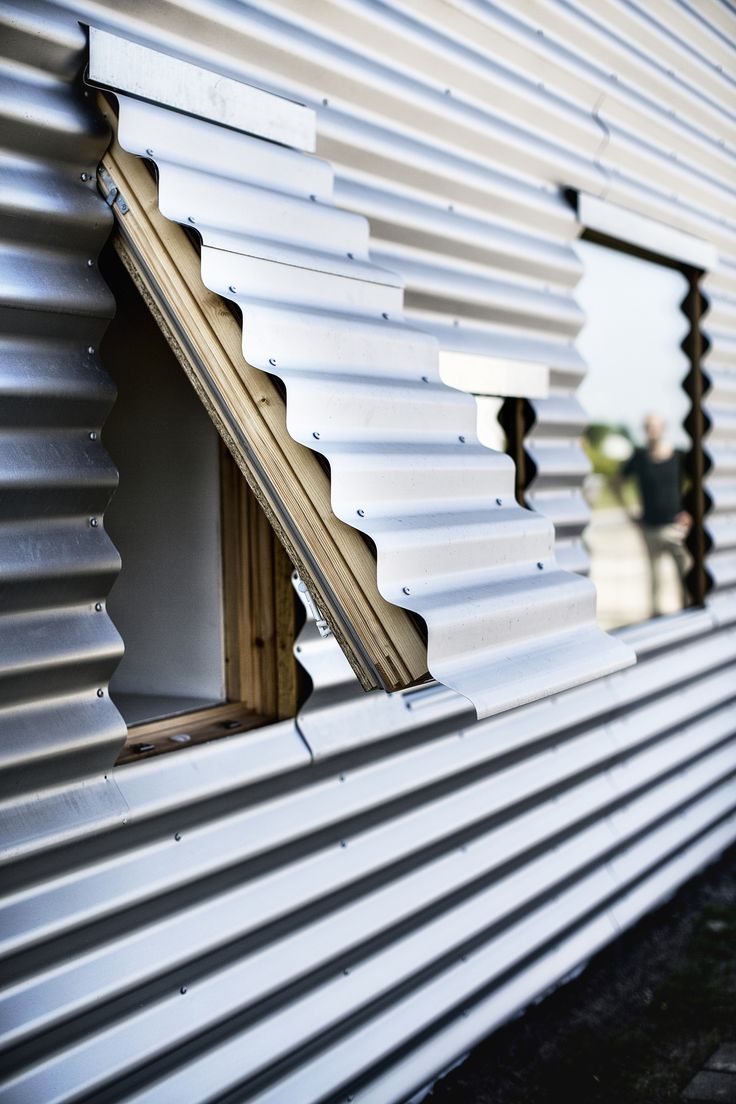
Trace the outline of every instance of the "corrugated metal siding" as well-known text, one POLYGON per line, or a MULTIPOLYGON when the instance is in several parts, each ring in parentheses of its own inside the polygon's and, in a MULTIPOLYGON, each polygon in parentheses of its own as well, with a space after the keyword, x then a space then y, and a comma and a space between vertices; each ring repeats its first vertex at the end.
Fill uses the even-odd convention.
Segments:
POLYGON ((0 653, 0 811, 6 840, 20 846, 38 836, 41 821, 50 831, 120 811, 109 799, 100 773, 112 764, 126 729, 104 689, 123 649, 103 605, 119 566, 118 555, 104 531, 101 517, 118 477, 99 440, 99 428, 113 400, 114 387, 100 365, 95 350, 114 309, 113 299, 96 269, 96 257, 109 232, 112 221, 94 186, 96 163, 107 142, 108 134, 73 82, 85 47, 82 31, 52 9, 3 6, 0 28, 5 56, 0 67, 0 653))
MULTIPOLYGON (((368 221, 333 206, 332 172, 324 160, 120 93, 118 139, 125 150, 153 160, 158 170, 158 204, 164 216, 196 228, 202 239, 201 264, 204 285, 236 303, 243 314, 243 350, 247 363, 278 376, 287 388, 287 430, 296 441, 321 453, 329 463, 332 511, 341 520, 369 536, 376 550, 378 589, 385 599, 418 615, 427 626, 427 664, 432 676, 469 698, 481 718, 600 677, 632 663, 634 656, 621 642, 603 633, 596 622, 593 584, 559 568, 554 557, 554 530, 550 520, 515 503, 513 464, 507 455, 484 448, 475 435, 476 408, 472 397, 441 383, 437 342, 404 321, 402 282, 368 258, 368 221)), ((96 50, 125 53, 127 41, 95 31, 90 63, 101 84, 111 79, 96 50)), ((155 70, 161 54, 147 53, 147 64, 155 70)))
MULTIPOLYGON (((314 704, 299 721, 314 762, 289 723, 115 771, 110 784, 129 809, 127 825, 91 835, 79 829, 72 844, 7 867, 3 888, 3 1023, 9 1023, 3 1100, 199 1099, 400 1102, 495 1026, 562 978, 736 838, 736 596, 734 592, 736 271, 730 186, 734 132, 728 9, 668 2, 666 24, 625 0, 595 8, 567 3, 429 4, 414 7, 418 30, 390 5, 355 4, 355 22, 327 3, 307 10, 321 25, 300 30, 306 7, 287 17, 241 5, 86 5, 87 17, 184 57, 305 100, 319 110, 319 153, 337 164, 337 185, 358 212, 380 200, 389 212, 375 241, 425 267, 407 284, 426 327, 503 355, 552 364, 562 393, 550 399, 549 437, 578 421, 569 397, 582 367, 567 332, 511 314, 498 323, 487 316, 506 283, 546 295, 534 256, 567 257, 549 291, 572 303, 577 264, 568 245, 577 231, 571 213, 557 197, 557 184, 580 186, 716 242, 723 261, 708 278, 709 474, 712 594, 706 607, 625 632, 641 661, 629 671, 488 721, 471 723, 458 697, 432 687, 406 695, 354 697, 323 641, 305 661, 316 681, 314 704), (493 60, 498 89, 472 103, 444 75, 451 33, 493 60), (427 302, 428 268, 488 280, 482 312, 467 302, 458 316, 427 302), (507 228, 538 243, 512 268, 511 249, 481 252, 507 228), (417 36, 436 60, 427 73, 412 45, 417 36), (628 139, 608 142, 595 111, 628 139), (393 40, 407 41, 404 64, 395 59, 393 40), (651 152, 670 143, 680 161, 651 152)), ((577 480, 549 469, 548 489, 577 493, 577 480)))

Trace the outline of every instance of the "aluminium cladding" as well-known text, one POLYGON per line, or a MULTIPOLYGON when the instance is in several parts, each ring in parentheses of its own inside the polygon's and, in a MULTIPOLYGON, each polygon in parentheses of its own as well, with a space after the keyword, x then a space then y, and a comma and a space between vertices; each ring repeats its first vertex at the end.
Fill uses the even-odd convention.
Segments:
MULTIPOLYGON (((368 535, 376 547, 378 588, 385 599, 419 615, 427 625, 429 672, 440 682, 469 698, 480 718, 603 676, 634 662, 634 653, 595 624, 595 589, 587 579, 562 569, 556 562, 552 521, 515 502, 513 461, 477 441, 475 400, 441 382, 438 340, 404 321, 402 280, 371 262, 368 220, 334 206, 332 168, 322 160, 254 135, 287 135, 290 111, 301 124, 303 108, 278 100, 271 116, 248 104, 237 119, 228 115, 229 127, 148 101, 159 94, 158 74, 168 71, 172 87, 188 83, 189 65, 179 74, 176 61, 95 29, 90 40, 90 78, 116 90, 119 103, 118 139, 124 149, 156 162, 160 210, 167 218, 196 228, 202 238, 202 279, 209 289, 237 303, 243 313, 243 352, 249 364, 281 377, 287 389, 287 429, 293 438, 323 455, 330 464, 332 509, 339 519, 368 535), (146 100, 122 94, 132 88, 146 100)), ((220 77, 200 72, 182 104, 190 113, 199 110, 198 89, 208 112, 220 77)))

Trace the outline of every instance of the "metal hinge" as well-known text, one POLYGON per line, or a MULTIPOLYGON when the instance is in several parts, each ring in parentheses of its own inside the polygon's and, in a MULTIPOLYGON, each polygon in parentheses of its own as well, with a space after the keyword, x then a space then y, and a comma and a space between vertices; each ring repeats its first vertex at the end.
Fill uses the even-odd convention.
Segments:
POLYGON ((98 172, 99 176, 107 189, 107 194, 103 197, 108 206, 113 207, 115 204, 122 215, 128 213, 129 207, 122 194, 109 173, 104 167, 100 166, 98 172))
POLYGON ((305 583, 295 570, 292 575, 293 583, 298 594, 315 624, 322 638, 326 638, 331 636, 332 632, 327 622, 321 614, 305 583))

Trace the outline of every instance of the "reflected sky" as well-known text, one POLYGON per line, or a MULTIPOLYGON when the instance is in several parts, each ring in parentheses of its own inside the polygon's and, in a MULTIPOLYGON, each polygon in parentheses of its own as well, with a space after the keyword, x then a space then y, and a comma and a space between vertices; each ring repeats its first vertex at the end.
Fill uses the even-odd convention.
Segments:
POLYGON ((687 449, 690 441, 681 424, 691 405, 681 386, 688 371, 688 360, 679 347, 690 326, 680 308, 688 289, 687 281, 681 272, 582 240, 574 246, 586 270, 574 294, 586 316, 586 323, 577 341, 577 346, 590 370, 578 390, 578 397, 588 413, 591 423, 624 424, 638 445, 643 441, 642 422, 646 413, 655 412, 665 419, 669 438, 675 447, 687 449))

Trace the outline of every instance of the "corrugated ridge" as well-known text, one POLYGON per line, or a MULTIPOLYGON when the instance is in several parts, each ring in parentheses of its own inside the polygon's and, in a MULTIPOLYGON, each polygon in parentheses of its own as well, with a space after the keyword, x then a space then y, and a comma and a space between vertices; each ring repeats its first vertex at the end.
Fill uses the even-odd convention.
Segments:
POLYGON ((110 768, 126 728, 104 692, 123 647, 104 610, 104 599, 119 569, 119 559, 103 528, 102 515, 118 477, 99 441, 100 428, 114 397, 114 387, 100 366, 95 350, 115 306, 97 271, 96 257, 110 230, 110 215, 94 188, 94 167, 107 138, 103 127, 70 83, 81 63, 85 36, 55 9, 43 5, 6 6, 2 14, 3 46, 9 53, 0 66, 0 178, 0 322, 0 499, 3 519, 0 528, 0 761, 0 801, 5 828, 4 847, 12 847, 24 838, 60 827, 58 816, 73 824, 103 804, 80 799, 74 816, 58 790, 110 768), (38 822, 22 811, 23 794, 34 793, 38 822))

